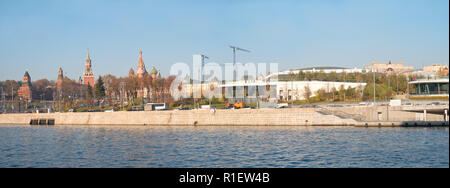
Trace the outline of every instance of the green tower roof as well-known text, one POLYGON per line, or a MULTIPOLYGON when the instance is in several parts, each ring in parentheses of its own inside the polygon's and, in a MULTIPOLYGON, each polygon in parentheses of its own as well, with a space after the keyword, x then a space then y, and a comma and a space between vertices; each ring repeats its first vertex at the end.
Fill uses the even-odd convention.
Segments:
POLYGON ((153 66, 150 72, 151 75, 155 74, 155 76, 158 72, 154 66, 153 66))

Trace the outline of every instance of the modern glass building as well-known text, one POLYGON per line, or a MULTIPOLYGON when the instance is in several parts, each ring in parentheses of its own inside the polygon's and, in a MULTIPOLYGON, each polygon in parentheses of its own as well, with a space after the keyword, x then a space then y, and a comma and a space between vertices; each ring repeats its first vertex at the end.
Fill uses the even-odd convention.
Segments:
POLYGON ((410 96, 411 98, 418 97, 447 97, 448 99, 449 93, 449 78, 448 76, 446 77, 442 77, 434 79, 424 79, 412 81, 409 82, 410 88, 410 96))

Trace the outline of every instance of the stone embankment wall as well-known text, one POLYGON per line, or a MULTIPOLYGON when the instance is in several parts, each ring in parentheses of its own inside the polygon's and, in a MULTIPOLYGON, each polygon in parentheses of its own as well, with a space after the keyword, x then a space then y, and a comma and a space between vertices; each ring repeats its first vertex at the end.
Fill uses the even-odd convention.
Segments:
POLYGON ((361 106, 357 106, 353 107, 347 107, 329 108, 329 110, 335 111, 339 111, 344 112, 351 115, 359 115, 363 117, 365 121, 390 121, 394 122, 407 121, 421 121, 425 119, 429 121, 444 121, 444 114, 437 114, 427 113, 425 118, 424 113, 416 112, 411 112, 402 110, 402 107, 390 107, 388 108, 385 106, 369 107, 361 106))
POLYGON ((151 111, 129 112, 105 112, 83 113, 62 113, 40 114, 0 114, 0 124, 29 124, 31 119, 55 119, 55 125, 231 125, 235 126, 244 125, 255 125, 259 126, 274 125, 312 125, 315 118, 315 110, 311 108, 304 108, 300 109, 262 109, 218 110, 212 112, 208 110, 180 111, 151 111))
MULTIPOLYGON (((26 114, 0 114, 0 124, 7 125, 28 125, 32 119, 53 119, 56 125, 139 125, 162 126, 160 125, 189 126, 260 126, 308 126, 312 125, 329 126, 372 126, 402 126, 406 122, 410 121, 423 122, 417 119, 420 113, 408 112, 393 108, 389 112, 389 119, 387 119, 386 108, 360 107, 346 107, 344 108, 330 108, 327 110, 345 112, 349 117, 339 117, 333 114, 325 114, 317 112, 320 109, 308 108, 268 109, 250 109, 228 110, 216 110, 214 113, 209 110, 177 111, 151 111, 129 112, 113 112, 75 113, 26 114), (353 113, 364 118, 361 123, 351 118, 353 113), (378 112, 382 112, 382 116, 378 116, 378 112), (375 118, 381 118, 379 121, 375 118)), ((443 116, 436 114, 427 114, 426 121, 443 121, 443 116)))

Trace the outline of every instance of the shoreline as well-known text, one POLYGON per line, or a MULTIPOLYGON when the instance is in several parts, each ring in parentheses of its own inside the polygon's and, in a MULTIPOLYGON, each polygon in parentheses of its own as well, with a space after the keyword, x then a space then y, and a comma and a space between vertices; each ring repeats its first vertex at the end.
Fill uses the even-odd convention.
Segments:
POLYGON ((440 120, 438 116, 430 116, 428 121, 417 121, 413 120, 416 113, 406 114, 401 111, 401 115, 405 117, 405 121, 356 121, 355 119, 338 117, 338 116, 320 113, 317 108, 291 108, 287 109, 251 109, 229 110, 219 110, 213 111, 205 110, 183 111, 149 111, 127 112, 88 112, 32 114, 0 114, 0 125, 86 125, 93 126, 97 125, 106 126, 264 126, 342 126, 365 127, 448 127, 450 122, 440 120))

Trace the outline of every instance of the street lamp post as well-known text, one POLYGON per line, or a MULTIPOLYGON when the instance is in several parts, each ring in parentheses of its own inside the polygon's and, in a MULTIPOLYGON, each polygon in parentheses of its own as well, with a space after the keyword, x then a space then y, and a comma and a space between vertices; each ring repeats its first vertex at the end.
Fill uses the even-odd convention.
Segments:
POLYGON ((58 103, 58 107, 60 113, 61 111, 61 100, 62 96, 61 89, 58 89, 59 96, 58 103))
POLYGON ((374 107, 376 104, 376 81, 375 72, 373 71, 372 70, 373 74, 373 96, 374 98, 373 99, 374 103, 373 101, 374 105, 373 103, 374 107))
POLYGON ((11 91, 11 106, 13 108, 11 108, 13 112, 14 108, 14 91, 12 86, 11 91))
POLYGON ((5 103, 4 98, 4 92, 3 87, 0 87, 1 88, 2 100, 1 106, 2 108, 2 112, 4 109, 4 101, 5 103))
POLYGON ((345 70, 341 71, 344 73, 344 104, 345 102, 345 97, 347 96, 345 96, 347 92, 345 91, 348 89, 345 88, 345 84, 347 81, 347 72, 346 74, 345 70))
POLYGON ((19 103, 18 112, 21 113, 21 103, 23 99, 22 98, 21 96, 19 99, 19 103))

